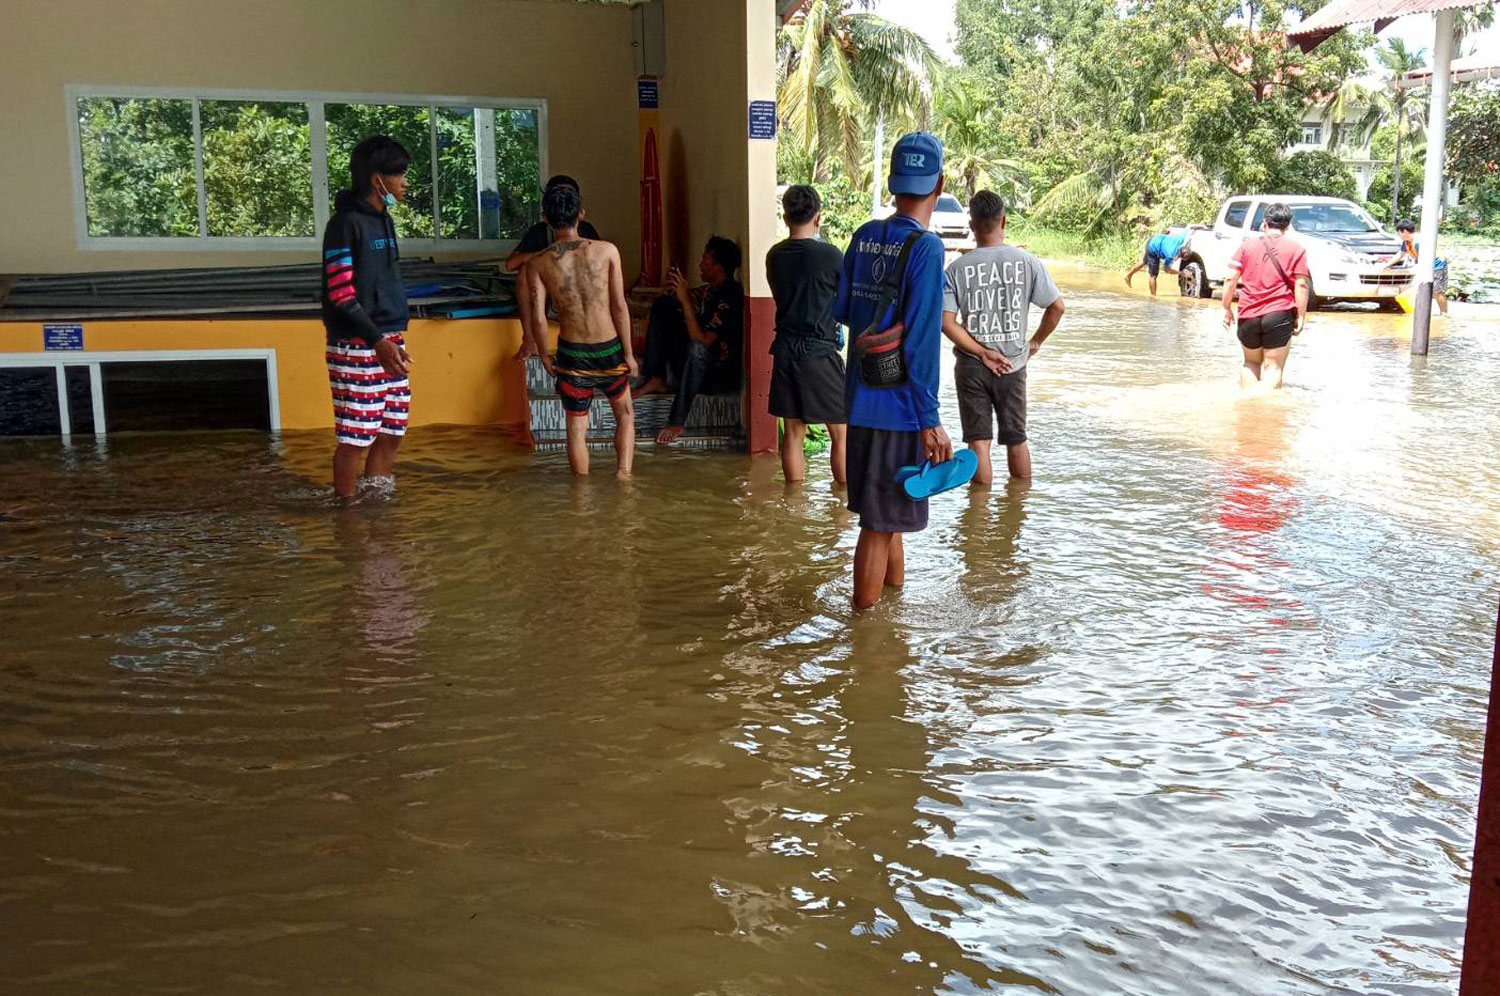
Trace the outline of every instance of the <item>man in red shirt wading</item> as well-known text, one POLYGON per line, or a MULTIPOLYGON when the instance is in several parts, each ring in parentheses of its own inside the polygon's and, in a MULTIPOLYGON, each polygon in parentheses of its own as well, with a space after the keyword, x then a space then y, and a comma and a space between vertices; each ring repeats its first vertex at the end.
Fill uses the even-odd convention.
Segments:
POLYGON ((1284 234, 1292 219, 1291 208, 1279 202, 1268 207, 1263 224, 1264 236, 1246 238, 1229 263, 1230 274, 1223 290, 1224 326, 1233 328, 1236 318, 1234 303, 1238 289, 1238 336, 1243 348, 1244 364, 1239 378, 1242 390, 1281 388, 1292 337, 1303 330, 1309 292, 1309 271, 1304 248, 1284 234))

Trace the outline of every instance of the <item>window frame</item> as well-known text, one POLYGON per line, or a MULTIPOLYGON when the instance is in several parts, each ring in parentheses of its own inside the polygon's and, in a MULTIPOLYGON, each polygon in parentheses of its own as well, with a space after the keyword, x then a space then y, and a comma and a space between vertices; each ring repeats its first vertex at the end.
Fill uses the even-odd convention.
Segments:
POLYGON ((193 361, 206 360, 259 360, 265 363, 268 393, 269 431, 274 434, 281 432, 281 420, 277 355, 275 348, 230 348, 226 349, 191 349, 144 351, 127 350, 31 352, 25 353, 0 353, 0 368, 54 368, 59 392, 61 435, 65 439, 72 436, 66 386, 66 367, 84 367, 89 369, 95 436, 101 438, 108 434, 101 368, 103 364, 119 362, 193 361))
POLYGON ((429 109, 429 141, 427 150, 432 169, 434 238, 401 238, 402 248, 421 253, 454 252, 509 253, 520 239, 450 239, 441 237, 441 199, 434 122, 437 108, 528 110, 536 112, 539 178, 549 177, 549 128, 547 98, 505 98, 444 95, 302 90, 292 91, 170 87, 111 86, 71 83, 64 87, 65 112, 67 116, 76 248, 92 251, 301 251, 319 248, 330 213, 327 160, 326 104, 404 105, 429 109), (189 100, 192 104, 194 167, 199 228, 198 236, 94 236, 89 233, 78 101, 89 98, 189 100), (313 236, 215 236, 207 233, 207 209, 199 103, 206 100, 300 103, 307 105, 314 231, 313 236))
POLYGON ((1301 123, 1302 134, 1300 144, 1306 146, 1316 146, 1321 147, 1323 143, 1322 122, 1318 121, 1301 123), (1312 138, 1308 137, 1308 132, 1312 132, 1312 138))

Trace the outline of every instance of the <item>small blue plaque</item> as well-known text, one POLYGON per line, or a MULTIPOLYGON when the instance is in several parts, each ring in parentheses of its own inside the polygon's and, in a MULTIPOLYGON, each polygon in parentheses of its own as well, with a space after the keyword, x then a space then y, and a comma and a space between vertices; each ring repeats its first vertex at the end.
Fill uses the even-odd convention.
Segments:
POLYGON ((44 351, 78 351, 84 348, 83 328, 82 324, 43 324, 44 351))
POLYGON ((749 138, 754 139, 775 139, 777 123, 777 110, 775 101, 767 100, 752 100, 749 105, 749 138))
POLYGON ((659 85, 656 79, 640 78, 638 82, 638 108, 643 109, 654 109, 659 107, 659 85))
POLYGON ((499 193, 493 190, 482 190, 480 193, 480 203, 482 208, 487 209, 495 209, 500 207, 501 201, 499 193))

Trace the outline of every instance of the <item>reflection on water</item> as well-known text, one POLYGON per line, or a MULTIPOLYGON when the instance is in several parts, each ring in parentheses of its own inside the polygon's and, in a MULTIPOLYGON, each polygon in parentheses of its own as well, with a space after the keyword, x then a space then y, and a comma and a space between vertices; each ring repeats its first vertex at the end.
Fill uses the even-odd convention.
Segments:
POLYGON ((647 450, 632 483, 569 479, 561 456, 533 457, 493 432, 429 429, 410 436, 399 492, 341 510, 322 498, 323 436, 114 437, 100 449, 36 440, 0 444, 0 610, 7 646, 0 658, 0 981, 5 992, 714 994, 977 993, 1451 993, 1458 965, 1496 585, 1500 321, 1473 308, 1438 326, 1430 359, 1412 361, 1399 316, 1323 313, 1296 344, 1281 395, 1244 400, 1236 393, 1237 350, 1213 306, 1127 294, 1064 276, 1070 314, 1031 372, 1035 482, 935 500, 932 528, 910 544, 907 590, 864 618, 847 613, 854 527, 817 463, 807 487, 785 488, 771 460, 647 450))

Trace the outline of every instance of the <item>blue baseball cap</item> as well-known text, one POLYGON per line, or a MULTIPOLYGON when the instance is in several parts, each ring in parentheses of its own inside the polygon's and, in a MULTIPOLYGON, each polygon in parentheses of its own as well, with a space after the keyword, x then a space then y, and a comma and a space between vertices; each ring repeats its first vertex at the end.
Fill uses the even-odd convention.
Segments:
POLYGON ((944 156, 942 144, 936 136, 927 132, 913 132, 902 136, 893 148, 888 187, 892 193, 925 196, 933 192, 943 172, 944 156))

